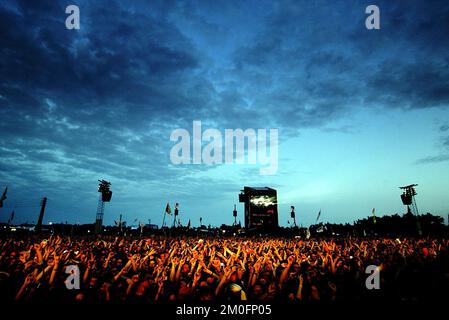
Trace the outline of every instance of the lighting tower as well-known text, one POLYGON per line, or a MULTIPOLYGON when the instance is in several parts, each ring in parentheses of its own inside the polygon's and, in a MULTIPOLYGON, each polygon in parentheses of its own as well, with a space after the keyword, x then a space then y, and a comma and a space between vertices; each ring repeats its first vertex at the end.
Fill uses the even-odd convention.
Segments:
POLYGON ((236 205, 234 205, 233 215, 234 219, 234 226, 238 225, 237 224, 237 219, 236 221, 237 215, 236 205))
POLYGON ((423 234, 422 233, 420 224, 418 218, 419 213, 415 198, 415 195, 417 195, 415 188, 415 187, 419 186, 416 184, 413 184, 405 186, 399 188, 404 191, 401 195, 401 199, 404 205, 407 206, 407 213, 410 213, 415 215, 417 220, 417 227, 419 235, 423 234))
POLYGON ((111 183, 107 181, 103 180, 97 180, 101 183, 99 183, 98 192, 101 193, 99 199, 99 201, 97 207, 96 219, 95 228, 95 232, 96 234, 100 234, 102 230, 102 227, 104 211, 105 202, 110 202, 112 195, 112 191, 110 191, 110 187, 111 183))

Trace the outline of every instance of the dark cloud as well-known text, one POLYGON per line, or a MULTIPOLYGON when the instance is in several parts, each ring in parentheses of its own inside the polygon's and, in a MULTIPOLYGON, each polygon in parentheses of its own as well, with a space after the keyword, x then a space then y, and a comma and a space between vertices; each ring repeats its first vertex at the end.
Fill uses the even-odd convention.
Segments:
POLYGON ((195 87, 202 88, 204 81, 191 75, 200 65, 195 48, 166 17, 165 3, 148 15, 122 7, 113 1, 105 4, 81 4, 82 28, 78 32, 64 29, 65 5, 53 1, 31 2, 21 2, 0 8, 0 121, 1 141, 0 180, 13 185, 12 192, 25 188, 41 194, 59 195, 73 189, 84 195, 87 185, 95 186, 96 178, 108 177, 129 185, 136 181, 144 183, 157 179, 172 179, 180 172, 170 169, 168 154, 170 145, 169 134, 179 123, 186 125, 179 116, 189 110, 202 110, 207 107, 208 89, 197 95, 190 94, 195 87))
POLYGON ((417 160, 415 164, 428 164, 440 162, 449 161, 449 135, 447 135, 447 131, 449 130, 449 126, 445 124, 440 126, 438 130, 445 135, 441 136, 440 135, 440 140, 438 144, 441 150, 441 154, 435 156, 435 155, 428 156, 417 160))
POLYGON ((368 99, 373 103, 378 103, 386 106, 408 108, 421 108, 442 107, 447 108, 449 105, 449 64, 445 62, 439 63, 431 62, 422 62, 404 65, 396 61, 392 61, 383 64, 382 68, 375 73, 369 80, 368 84, 373 90, 368 99))
POLYGON ((328 122, 345 116, 353 107, 426 108, 449 106, 449 76, 448 55, 449 37, 445 31, 448 23, 447 14, 449 7, 444 1, 425 3, 414 1, 378 2, 381 12, 381 31, 368 31, 364 26, 366 2, 360 1, 350 4, 346 2, 337 3, 332 6, 325 6, 325 1, 303 2, 283 2, 262 25, 262 30, 248 45, 237 50, 235 56, 235 69, 243 75, 247 86, 252 86, 263 93, 258 93, 259 105, 271 100, 277 107, 278 124, 283 127, 290 126, 301 128, 312 126, 323 126, 328 122))
POLYGON ((449 161, 449 155, 439 155, 437 156, 431 156, 420 159, 415 163, 419 164, 426 164, 442 162, 449 161))
POLYGON ((449 148, 449 136, 448 136, 444 138, 443 145, 449 148))

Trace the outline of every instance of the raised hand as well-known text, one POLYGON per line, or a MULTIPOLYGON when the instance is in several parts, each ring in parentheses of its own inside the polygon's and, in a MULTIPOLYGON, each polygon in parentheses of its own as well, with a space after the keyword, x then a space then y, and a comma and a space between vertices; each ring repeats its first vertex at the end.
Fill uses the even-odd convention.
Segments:
POLYGON ((27 261, 26 256, 25 258, 25 254, 20 254, 19 259, 24 265, 27 261))
POLYGON ((110 283, 106 282, 104 283, 102 284, 104 285, 102 285, 100 290, 104 292, 108 292, 110 287, 110 283))
POLYGON ((226 268, 224 274, 224 279, 228 280, 231 276, 233 272, 231 268, 226 268))
POLYGON ((162 277, 160 277, 157 281, 158 287, 160 291, 164 285, 164 283, 166 279, 165 279, 162 277))
POLYGON ((202 274, 200 269, 199 269, 195 272, 194 277, 193 279, 195 284, 200 280, 202 274))
POLYGON ((31 274, 29 275, 25 278, 24 285, 25 286, 27 287, 32 284, 36 282, 36 281, 35 277, 31 274))
POLYGON ((254 265, 254 271, 255 273, 259 273, 261 269, 261 264, 260 262, 256 262, 254 265))

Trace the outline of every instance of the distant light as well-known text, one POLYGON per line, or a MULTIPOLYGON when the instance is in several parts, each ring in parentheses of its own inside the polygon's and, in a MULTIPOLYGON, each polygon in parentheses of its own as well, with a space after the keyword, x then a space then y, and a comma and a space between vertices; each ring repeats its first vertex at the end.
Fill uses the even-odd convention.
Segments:
POLYGON ((11 231, 15 232, 17 229, 15 228, 11 228, 11 231))
POLYGON ((52 225, 54 223, 50 222, 49 221, 49 225, 52 225))

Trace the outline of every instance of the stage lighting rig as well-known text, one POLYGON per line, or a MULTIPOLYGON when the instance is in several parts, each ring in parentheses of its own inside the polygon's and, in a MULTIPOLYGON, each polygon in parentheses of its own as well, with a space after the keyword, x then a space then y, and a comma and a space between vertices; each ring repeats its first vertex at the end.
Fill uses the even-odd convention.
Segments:
POLYGON ((110 202, 112 197, 112 191, 110 191, 110 187, 111 183, 107 181, 103 180, 98 180, 100 183, 98 188, 98 192, 100 192, 102 197, 102 201, 105 202, 110 202))
POLYGON ((416 217, 418 233, 420 236, 422 233, 420 223, 418 219, 419 212, 417 206, 415 197, 417 194, 416 190, 417 184, 413 184, 405 186, 399 188, 404 191, 401 195, 401 199, 403 204, 407 207, 407 213, 410 214, 414 214, 416 217))
POLYGON ((97 207, 96 219, 95 228, 95 233, 97 234, 101 233, 102 229, 102 225, 104 213, 104 208, 105 202, 110 202, 112 197, 112 192, 110 189, 111 183, 105 180, 98 180, 99 182, 98 191, 100 194, 99 201, 97 207))
POLYGON ((403 192, 401 195, 401 199, 404 205, 407 206, 407 212, 410 213, 418 214, 418 211, 416 206, 416 202, 414 196, 417 195, 416 189, 415 188, 419 185, 415 184, 411 184, 413 185, 402 186, 404 187, 399 187, 403 192), (412 208, 409 207, 412 206, 412 208))

